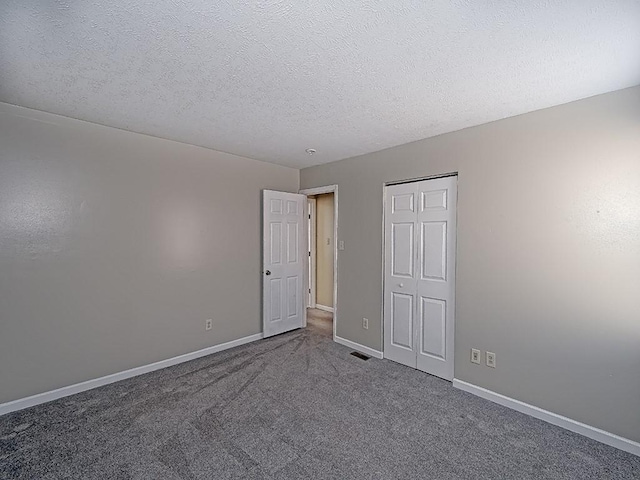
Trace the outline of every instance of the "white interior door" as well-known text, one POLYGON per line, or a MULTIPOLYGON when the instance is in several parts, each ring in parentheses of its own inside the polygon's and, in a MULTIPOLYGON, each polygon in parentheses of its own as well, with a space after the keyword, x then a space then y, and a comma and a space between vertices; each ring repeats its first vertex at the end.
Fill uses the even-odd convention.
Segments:
POLYGON ((387 187, 385 226, 385 357, 449 380, 453 379, 454 355, 456 207, 457 193, 457 177, 446 177, 387 187))
POLYGON ((267 337, 303 327, 305 319, 304 308, 305 297, 303 293, 304 285, 304 256, 306 252, 304 229, 304 207, 306 199, 304 195, 264 190, 263 195, 263 334, 267 337))

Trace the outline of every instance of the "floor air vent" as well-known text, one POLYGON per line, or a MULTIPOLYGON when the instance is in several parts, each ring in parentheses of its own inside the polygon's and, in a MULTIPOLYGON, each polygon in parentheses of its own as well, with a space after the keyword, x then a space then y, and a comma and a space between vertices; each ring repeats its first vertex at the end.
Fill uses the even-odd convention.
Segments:
POLYGON ((356 351, 355 351, 350 354, 360 359, 365 361, 370 359, 371 357, 356 351))

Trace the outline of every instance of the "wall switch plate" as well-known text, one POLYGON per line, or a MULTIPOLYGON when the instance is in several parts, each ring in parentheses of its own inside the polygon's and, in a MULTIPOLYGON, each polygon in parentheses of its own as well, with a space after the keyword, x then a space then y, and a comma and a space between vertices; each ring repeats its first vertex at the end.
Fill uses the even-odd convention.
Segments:
POLYGON ((205 322, 205 330, 207 330, 207 331, 212 329, 213 320, 211 319, 207 319, 205 322))
POLYGON ((496 354, 492 352, 487 351, 486 354, 486 364, 487 366, 492 368, 496 368, 496 354))
POLYGON ((363 318, 362 321, 362 325, 364 329, 368 329, 369 325, 368 320, 367 318, 363 318))
POLYGON ((481 351, 477 349, 472 348, 471 351, 471 362, 476 364, 480 364, 481 360, 481 351))
POLYGON ((345 248, 344 241, 340 240, 342 241, 339 241, 339 250, 344 250, 345 248))

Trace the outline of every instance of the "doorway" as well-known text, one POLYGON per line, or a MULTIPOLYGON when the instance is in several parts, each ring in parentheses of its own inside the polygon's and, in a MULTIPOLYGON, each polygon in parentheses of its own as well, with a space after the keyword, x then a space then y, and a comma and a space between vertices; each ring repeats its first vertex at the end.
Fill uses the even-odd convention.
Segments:
POLYGON ((451 381, 454 371, 456 210, 457 196, 457 176, 450 176, 385 186, 384 228, 384 357, 451 381))
POLYGON ((307 295, 307 326, 322 334, 335 338, 337 319, 337 221, 337 211, 338 198, 337 185, 304 190, 299 193, 307 195, 307 251, 308 261, 306 265, 307 295))

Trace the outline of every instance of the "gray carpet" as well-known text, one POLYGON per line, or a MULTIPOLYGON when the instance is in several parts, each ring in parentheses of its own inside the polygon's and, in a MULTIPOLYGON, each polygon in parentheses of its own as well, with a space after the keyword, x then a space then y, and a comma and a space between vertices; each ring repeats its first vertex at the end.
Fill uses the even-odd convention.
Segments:
POLYGON ((309 478, 361 479, 623 479, 640 478, 640 458, 601 444, 454 389, 450 383, 383 359, 364 361, 350 355, 350 350, 331 341, 331 324, 317 316, 306 330, 299 330, 1 417, 0 422, 0 479, 280 479, 309 478))

